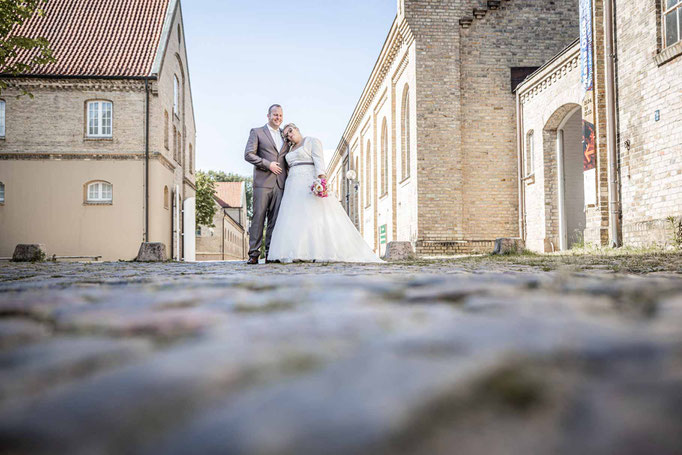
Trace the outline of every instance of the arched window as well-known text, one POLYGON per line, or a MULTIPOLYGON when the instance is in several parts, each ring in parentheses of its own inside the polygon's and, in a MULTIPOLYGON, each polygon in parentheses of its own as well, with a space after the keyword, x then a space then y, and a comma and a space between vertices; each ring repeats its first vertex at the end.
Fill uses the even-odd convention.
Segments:
POLYGON ((164 186, 164 190, 163 199, 164 209, 169 209, 169 191, 168 186, 164 186))
POLYGON ((406 83, 403 94, 401 126, 402 126, 401 143, 401 173, 403 181, 410 176, 410 163, 411 159, 410 148, 410 122, 409 99, 409 88, 406 83))
POLYGON ((4 183, 0 182, 0 204, 4 204, 5 200, 5 187, 4 183))
POLYGON ((111 183, 104 181, 95 181, 86 183, 86 203, 105 204, 111 204, 113 200, 113 187, 111 183))
POLYGON ((173 111, 174 115, 179 117, 179 91, 180 93, 179 80, 177 76, 178 75, 174 75, 173 98, 173 111))
POLYGON ((371 144, 368 139, 365 152, 366 163, 365 170, 365 179, 364 177, 365 185, 365 193, 366 207, 370 205, 371 199, 370 201, 371 195, 371 186, 372 182, 371 177, 371 144))
POLYGON ((168 151, 169 147, 169 116, 167 110, 164 110, 164 146, 168 151))
POLYGON ((192 175, 194 172, 194 160, 193 147, 191 143, 189 145, 189 171, 192 175))
POLYGON ((87 137, 96 138, 111 138, 113 135, 113 103, 109 101, 96 100, 98 101, 89 101, 86 103, 87 115, 87 137))
POLYGON ((383 196, 388 193, 388 135, 386 118, 385 117, 382 123, 381 136, 381 195, 383 196))
POLYGON ((5 136, 5 113, 6 103, 4 100, 0 100, 0 137, 4 138, 5 136))
POLYGON ((534 172, 535 157, 534 136, 534 131, 530 130, 527 134, 526 143, 525 157, 524 164, 524 176, 526 177, 532 175, 534 172))

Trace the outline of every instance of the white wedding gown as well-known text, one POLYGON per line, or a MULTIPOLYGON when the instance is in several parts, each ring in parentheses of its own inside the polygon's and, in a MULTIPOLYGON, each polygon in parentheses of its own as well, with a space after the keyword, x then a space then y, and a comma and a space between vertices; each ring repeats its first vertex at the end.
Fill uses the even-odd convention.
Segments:
POLYGON ((351 221, 341 205, 332 194, 325 198, 321 198, 312 194, 311 187, 318 175, 325 173, 322 144, 317 138, 305 137, 302 145, 287 154, 286 159, 290 167, 270 245, 268 260, 278 260, 282 262, 291 262, 298 260, 325 262, 382 262, 369 247, 351 221))

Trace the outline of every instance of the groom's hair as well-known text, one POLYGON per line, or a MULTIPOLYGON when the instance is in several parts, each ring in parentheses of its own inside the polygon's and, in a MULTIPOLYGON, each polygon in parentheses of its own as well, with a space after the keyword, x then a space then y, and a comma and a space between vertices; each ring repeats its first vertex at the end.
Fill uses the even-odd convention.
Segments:
POLYGON ((274 104, 270 106, 268 110, 268 114, 271 114, 272 109, 277 107, 281 109, 282 108, 281 105, 277 104, 274 104))

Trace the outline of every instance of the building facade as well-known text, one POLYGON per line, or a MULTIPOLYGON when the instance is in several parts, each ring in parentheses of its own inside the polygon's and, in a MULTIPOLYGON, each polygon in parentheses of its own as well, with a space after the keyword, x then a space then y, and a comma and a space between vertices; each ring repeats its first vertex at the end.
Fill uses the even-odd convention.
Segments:
POLYGON ((194 199, 195 124, 180 1, 176 0, 95 0, 85 3, 72 0, 54 0, 45 5, 45 16, 31 18, 16 32, 24 35, 47 37, 57 62, 35 68, 31 73, 18 76, 1 75, 10 84, 0 97, 0 256, 11 256, 15 245, 21 243, 40 243, 45 245, 48 255, 67 256, 102 256, 103 260, 134 259, 142 241, 163 242, 172 258, 193 260, 192 248, 185 252, 184 230, 194 239, 194 199), (30 91, 34 97, 15 98, 23 89, 30 91))
POLYGON ((394 240, 412 242, 419 255, 437 255, 491 250, 495 238, 514 236, 518 233, 517 158, 514 81, 538 68, 574 40, 578 33, 577 0, 542 2, 455 0, 399 0, 397 14, 379 57, 329 165, 331 184, 340 190, 342 201, 367 242, 381 255, 387 243, 394 240), (349 181, 346 177, 348 170, 355 170, 355 179, 349 181))
POLYGON ((220 260, 244 260, 248 259, 249 239, 248 233, 249 227, 247 212, 246 191, 245 182, 217 182, 214 199, 216 207, 216 212, 213 218, 212 226, 197 225, 196 240, 196 257, 197 261, 220 260))
POLYGON ((675 242, 674 225, 679 225, 682 214, 682 68, 682 42, 680 34, 682 3, 677 0, 588 0, 581 3, 581 13, 591 33, 591 41, 577 42, 556 56, 519 86, 519 160, 521 164, 521 231, 530 250, 547 252, 567 249, 584 242, 597 245, 666 246, 675 242), (594 96, 586 97, 586 90, 593 86, 594 96))
POLYGON ((585 244, 642 246, 671 244, 675 238, 673 230, 682 231, 682 23, 682 0, 578 0, 553 2, 426 0, 398 1, 398 13, 380 55, 329 166, 330 183, 368 243, 382 255, 389 240, 411 241, 421 256, 491 251, 496 237, 522 237, 530 250, 546 252, 558 251, 585 244))

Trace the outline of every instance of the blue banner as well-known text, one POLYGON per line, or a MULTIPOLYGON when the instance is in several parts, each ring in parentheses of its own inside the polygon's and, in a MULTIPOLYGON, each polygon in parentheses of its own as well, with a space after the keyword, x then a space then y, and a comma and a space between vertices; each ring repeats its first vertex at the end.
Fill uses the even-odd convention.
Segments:
POLYGON ((589 91, 593 89, 593 38, 592 15, 592 0, 580 0, 579 6, 580 22, 580 43, 581 73, 581 80, 584 92, 589 91))

